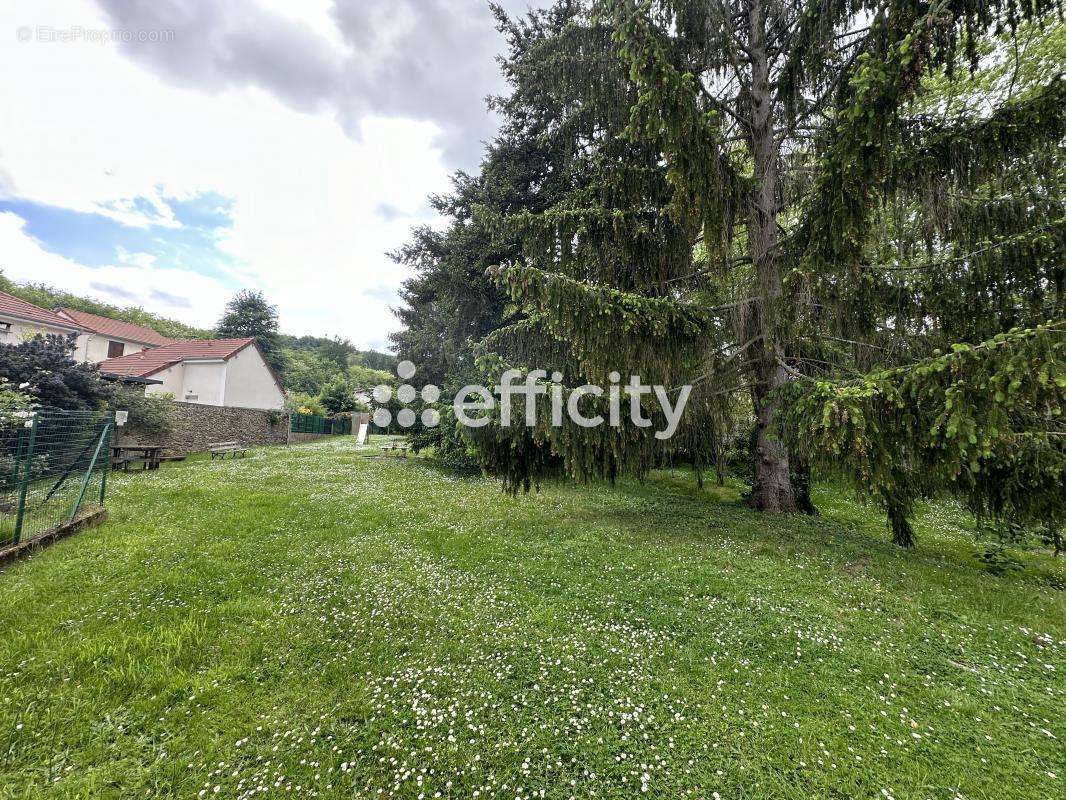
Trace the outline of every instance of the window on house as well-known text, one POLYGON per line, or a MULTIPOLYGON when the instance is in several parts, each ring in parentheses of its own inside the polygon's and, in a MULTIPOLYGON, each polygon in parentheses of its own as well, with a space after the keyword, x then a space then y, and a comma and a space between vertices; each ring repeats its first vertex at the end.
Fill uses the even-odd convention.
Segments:
POLYGON ((112 358, 121 357, 124 353, 124 343, 119 341, 108 341, 108 350, 107 357, 112 358))

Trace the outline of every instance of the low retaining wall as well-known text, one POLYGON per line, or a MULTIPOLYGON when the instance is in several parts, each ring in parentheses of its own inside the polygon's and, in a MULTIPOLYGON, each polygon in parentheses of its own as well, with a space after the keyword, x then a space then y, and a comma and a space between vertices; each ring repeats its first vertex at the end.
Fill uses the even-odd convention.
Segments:
POLYGON ((299 443, 318 440, 332 435, 334 434, 301 433, 303 432, 292 432, 289 436, 289 443, 299 443))
POLYGON ((17 544, 11 545, 0 549, 0 569, 16 560, 26 557, 56 541, 88 528, 95 527, 104 523, 108 518, 108 512, 101 507, 82 511, 74 521, 61 524, 49 530, 34 536, 17 544))
POLYGON ((209 444, 224 441, 236 441, 248 446, 283 444, 289 443, 290 420, 286 412, 234 407, 226 407, 196 404, 175 401, 172 405, 172 429, 170 435, 161 439, 121 433, 119 444, 152 444, 164 446, 167 455, 174 455, 206 451, 209 444))

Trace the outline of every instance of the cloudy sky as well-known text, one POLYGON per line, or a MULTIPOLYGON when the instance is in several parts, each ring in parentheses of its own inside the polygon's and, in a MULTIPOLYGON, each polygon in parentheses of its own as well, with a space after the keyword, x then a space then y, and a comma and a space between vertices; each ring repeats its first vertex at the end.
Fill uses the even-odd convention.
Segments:
MULTIPOLYGON (((0 267, 14 281, 40 281, 121 305, 134 305, 196 325, 212 326, 229 296, 241 288, 261 289, 279 308, 285 333, 341 336, 363 347, 384 347, 386 334, 398 326, 389 309, 406 272, 384 256, 404 241, 411 226, 435 222, 426 195, 446 190, 451 171, 474 168, 497 122, 484 108, 484 96, 503 90, 495 59, 503 44, 484 0, 37 0, 0 3, 0 267)), ((514 0, 503 5, 516 13, 528 4, 514 0)))

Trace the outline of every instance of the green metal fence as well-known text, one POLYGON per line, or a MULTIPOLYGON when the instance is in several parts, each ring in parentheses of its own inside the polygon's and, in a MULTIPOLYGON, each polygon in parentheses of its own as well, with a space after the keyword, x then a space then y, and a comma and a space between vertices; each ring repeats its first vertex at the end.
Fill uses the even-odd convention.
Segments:
POLYGON ((291 432, 296 433, 304 433, 324 435, 341 434, 350 434, 352 430, 351 417, 327 417, 319 415, 311 415, 294 412, 291 416, 291 432))
POLYGON ((73 521, 81 514, 103 506, 110 463, 110 443, 113 427, 113 413, 49 410, 40 410, 28 415, 0 414, 0 547, 16 544, 73 521))

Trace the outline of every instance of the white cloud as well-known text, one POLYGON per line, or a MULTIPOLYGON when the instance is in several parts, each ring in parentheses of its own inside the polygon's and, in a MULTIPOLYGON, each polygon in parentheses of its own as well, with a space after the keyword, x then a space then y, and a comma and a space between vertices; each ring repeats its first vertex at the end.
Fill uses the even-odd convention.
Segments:
MULTIPOLYGON (((136 39, 122 43, 120 51, 174 83, 213 92, 251 85, 265 90, 297 110, 330 109, 339 117, 348 133, 356 136, 366 116, 402 117, 437 122, 450 162, 468 168, 480 160, 480 140, 492 137, 498 119, 484 107, 483 96, 507 89, 494 59, 504 45, 487 0, 312 0, 308 3, 283 3, 279 0, 182 0, 178 2, 130 2, 126 0, 96 0, 114 26, 125 29, 173 32, 172 40, 166 48, 136 39)), ((527 0, 497 0, 513 12, 525 11, 527 0)))
MULTIPOLYGON (((383 300, 365 295, 364 290, 398 285, 407 273, 383 254, 403 243, 412 224, 433 221, 424 208, 427 194, 448 189, 447 171, 436 143, 440 129, 433 123, 398 119, 364 118, 359 141, 352 141, 331 115, 297 112, 261 89, 235 89, 214 95, 175 87, 126 60, 113 45, 82 42, 17 42, 15 36, 0 37, 0 72, 19 77, 5 83, 6 122, 0 130, 0 176, 5 176, 6 194, 81 211, 101 211, 138 225, 146 222, 129 198, 149 197, 156 213, 170 214, 164 196, 186 198, 211 190, 232 199, 233 228, 225 232, 218 245, 237 262, 231 275, 218 280, 150 261, 139 254, 116 255, 116 265, 95 270, 46 253, 9 219, 5 223, 0 262, 13 279, 26 272, 16 258, 29 258, 50 272, 24 275, 82 292, 95 283, 167 281, 163 293, 194 297, 196 308, 179 311, 159 298, 145 297, 143 307, 202 325, 217 320, 223 298, 239 286, 261 289, 279 306, 283 331, 299 334, 342 335, 361 345, 380 341, 399 325, 383 300), (384 206, 407 215, 387 221, 376 211, 384 206)), ((108 27, 92 4, 72 1, 36 5, 31 19, 20 18, 9 9, 0 13, 0 31, 24 25, 108 27)))
POLYGON ((151 267, 156 262, 156 256, 152 254, 144 252, 131 252, 120 245, 117 248, 117 257, 118 261, 124 264, 134 265, 145 268, 151 267))
POLYGON ((46 250, 24 230, 24 219, 11 212, 0 212, 0 267, 7 277, 18 282, 33 282, 46 283, 74 293, 121 305, 138 305, 201 327, 212 327, 230 294, 230 289, 216 279, 189 270, 155 267, 148 263, 120 264, 91 268, 46 250))

